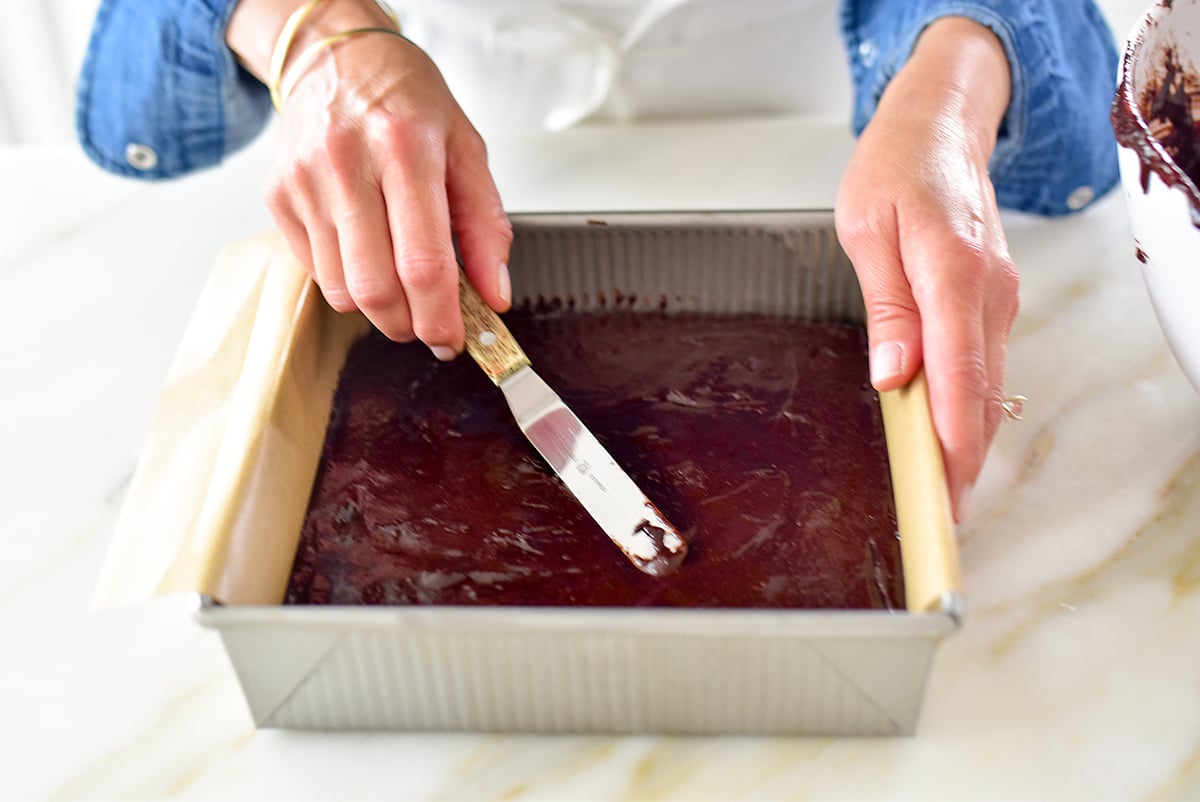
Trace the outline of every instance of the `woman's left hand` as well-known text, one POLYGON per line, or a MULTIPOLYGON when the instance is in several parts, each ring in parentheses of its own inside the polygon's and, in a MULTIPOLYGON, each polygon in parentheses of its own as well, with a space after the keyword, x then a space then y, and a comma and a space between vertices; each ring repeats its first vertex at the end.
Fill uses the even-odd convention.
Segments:
POLYGON ((836 204, 837 233, 859 276, 867 309, 872 384, 881 391, 907 384, 923 365, 928 383, 934 424, 942 449, 955 519, 964 518, 970 494, 1002 416, 1007 339, 1018 309, 1018 276, 1009 253, 987 167, 1010 96, 1008 63, 999 41, 988 29, 964 18, 948 17, 932 24, 921 36, 910 60, 887 87, 875 115, 862 134, 842 182, 836 204))

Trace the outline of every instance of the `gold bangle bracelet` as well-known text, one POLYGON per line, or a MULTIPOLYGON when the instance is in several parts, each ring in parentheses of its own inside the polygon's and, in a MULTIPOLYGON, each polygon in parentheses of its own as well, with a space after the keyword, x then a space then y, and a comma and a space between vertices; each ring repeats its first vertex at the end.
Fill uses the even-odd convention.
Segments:
POLYGON ((280 92, 280 85, 285 64, 296 34, 300 26, 322 0, 309 0, 305 4, 294 11, 287 19, 277 38, 272 54, 269 67, 269 88, 272 102, 277 111, 281 111, 282 103, 280 92))
POLYGON ((312 65, 325 49, 350 38, 364 34, 379 33, 388 35, 409 41, 402 33, 397 30, 381 27, 366 27, 353 29, 330 35, 308 46, 297 58, 295 62, 288 71, 289 79, 278 90, 277 110, 282 111, 283 105, 306 70, 312 65))

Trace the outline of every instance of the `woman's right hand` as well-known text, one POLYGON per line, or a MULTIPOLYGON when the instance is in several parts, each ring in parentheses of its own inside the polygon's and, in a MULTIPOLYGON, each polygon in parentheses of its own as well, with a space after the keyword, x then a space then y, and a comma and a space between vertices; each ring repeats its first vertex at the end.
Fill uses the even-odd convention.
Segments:
MULTIPOLYGON (((484 143, 450 93, 438 69, 423 51, 403 38, 382 33, 359 34, 325 48, 309 68, 294 61, 307 45, 335 33, 362 27, 395 27, 373 0, 328 0, 317 5, 298 30, 283 74, 294 87, 284 103, 275 161, 268 183, 267 202, 278 226, 333 308, 345 312, 360 310, 384 334, 396 341, 422 340, 441 359, 452 358, 463 349, 464 335, 458 303, 458 266, 455 237, 466 275, 487 303, 499 312, 508 309, 511 293, 506 266, 513 233, 489 170, 484 143)), ((265 81, 271 49, 287 15, 302 3, 298 0, 239 0, 226 39, 248 68, 265 81)))

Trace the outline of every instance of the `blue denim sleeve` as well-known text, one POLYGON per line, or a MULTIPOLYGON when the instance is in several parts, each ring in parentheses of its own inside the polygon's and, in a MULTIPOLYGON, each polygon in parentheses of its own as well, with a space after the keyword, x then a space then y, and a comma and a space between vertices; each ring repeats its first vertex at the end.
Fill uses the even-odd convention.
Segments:
POLYGON ((1054 0, 1048 3, 1019 0, 841 0, 841 22, 855 87, 853 128, 860 133, 873 114, 885 87, 910 55, 921 32, 928 24, 944 16, 964 16, 985 25, 999 37, 1007 54, 1012 74, 1012 97, 989 168, 1000 206, 1045 215, 1063 215, 1083 208, 1115 186, 1118 180, 1116 146, 1108 116, 1116 84, 1118 58, 1112 33, 1093 0, 1054 0))
POLYGON ((108 171, 144 178, 168 178, 213 165, 254 138, 270 118, 271 106, 267 89, 237 63, 224 41, 225 28, 237 0, 103 0, 97 13, 77 87, 76 128, 81 145, 90 158, 108 171))

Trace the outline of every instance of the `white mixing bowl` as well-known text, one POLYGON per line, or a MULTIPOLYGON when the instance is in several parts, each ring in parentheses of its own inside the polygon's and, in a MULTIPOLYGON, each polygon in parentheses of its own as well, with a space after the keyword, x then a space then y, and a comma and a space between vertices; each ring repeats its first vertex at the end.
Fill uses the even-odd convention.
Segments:
POLYGON ((1128 39, 1112 116, 1119 144, 1119 166, 1143 273, 1154 309, 1173 354, 1195 388, 1200 392, 1200 188, 1184 168, 1193 162, 1190 172, 1200 180, 1200 149, 1187 142, 1189 136, 1200 136, 1195 127, 1200 115, 1200 0, 1160 0, 1138 21, 1128 39))

